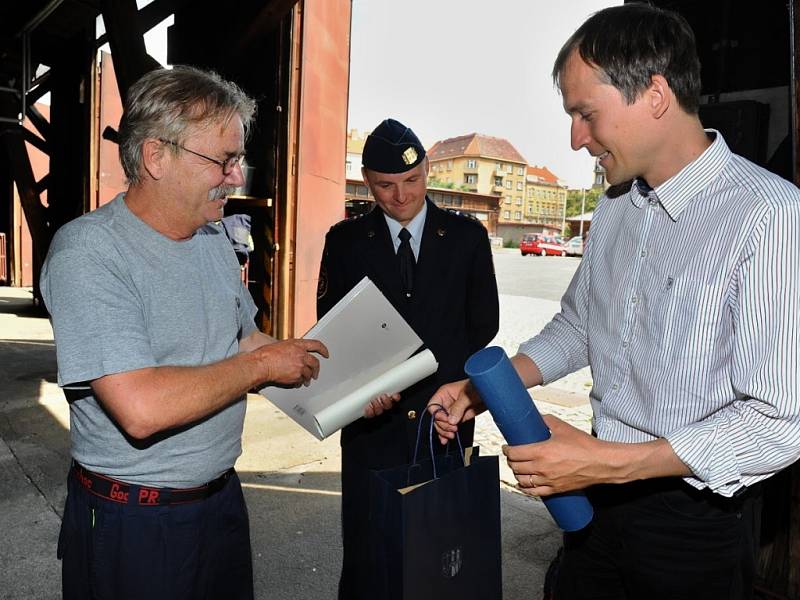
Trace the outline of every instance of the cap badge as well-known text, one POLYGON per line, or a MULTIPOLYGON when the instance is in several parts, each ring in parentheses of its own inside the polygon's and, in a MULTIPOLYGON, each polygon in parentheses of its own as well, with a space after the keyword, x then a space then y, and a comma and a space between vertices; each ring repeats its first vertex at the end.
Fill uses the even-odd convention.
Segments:
POLYGON ((408 147, 402 154, 402 159, 406 165, 411 165, 417 160, 418 156, 417 151, 412 147, 408 147))

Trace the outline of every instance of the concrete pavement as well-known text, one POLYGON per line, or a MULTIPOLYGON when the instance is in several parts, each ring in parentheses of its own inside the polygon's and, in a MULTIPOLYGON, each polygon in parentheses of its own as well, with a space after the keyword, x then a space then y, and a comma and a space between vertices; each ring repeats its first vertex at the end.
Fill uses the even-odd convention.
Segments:
MULTIPOLYGON (((34 313, 29 290, 0 287, 0 512, 0 530, 3 542, 0 552, 0 599, 47 599, 60 597, 60 564, 55 557, 57 537, 65 494, 65 477, 69 463, 68 408, 55 379, 55 354, 49 322, 34 313)), ((237 465, 249 505, 257 598, 274 600, 335 599, 340 562, 339 517, 340 488, 338 435, 319 443, 261 397, 250 395, 244 435, 244 452, 237 465)), ((560 544, 560 534, 541 503, 517 492, 509 485, 514 479, 501 459, 504 590, 505 600, 530 600, 540 597, 544 572, 560 544)), ((512 296, 501 298, 501 331, 496 342, 514 353, 521 330, 527 334, 548 319, 556 303, 512 296), (537 322, 520 323, 520 313, 537 322)), ((590 413, 585 393, 587 372, 555 388, 535 393, 541 411, 554 413, 586 430, 590 413)), ((502 439, 487 414, 479 418, 476 437, 483 454, 498 453, 502 439)))

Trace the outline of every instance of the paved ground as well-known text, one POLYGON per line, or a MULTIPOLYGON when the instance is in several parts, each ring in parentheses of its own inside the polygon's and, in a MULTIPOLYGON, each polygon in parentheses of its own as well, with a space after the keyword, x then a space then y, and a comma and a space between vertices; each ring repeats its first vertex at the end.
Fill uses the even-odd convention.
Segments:
POLYGON ((543 257, 530 255, 523 258, 517 249, 494 249, 494 258, 499 288, 503 294, 520 296, 535 297, 558 302, 580 261, 578 257, 557 257, 553 256, 543 257))
MULTIPOLYGON (((69 460, 68 411, 62 394, 55 383, 55 361, 51 330, 48 321, 32 313, 28 290, 0 288, 0 530, 4 542, 0 550, 0 599, 47 599, 60 597, 60 565, 55 558, 55 548, 65 492, 64 479, 69 460)), ((339 522, 339 458, 338 435, 319 443, 259 396, 249 396, 244 438, 244 452, 237 464, 250 508, 257 597, 271 600, 334 599, 340 561, 339 522)), ((505 600, 538 599, 545 570, 560 543, 560 535, 541 503, 515 491, 509 484, 514 479, 501 460, 504 586, 505 600)), ((559 307, 555 301, 524 296, 519 295, 501 295, 501 330, 494 343, 513 353, 520 341, 540 328, 559 307)), ((555 414, 588 430, 590 413, 586 397, 589 374, 584 371, 533 394, 541 410, 555 414)), ((484 453, 499 453, 502 439, 487 414, 479 417, 476 437, 484 453)), ((496 254, 499 279, 505 264, 516 266, 510 252, 496 254)), ((566 262, 552 265, 559 268, 573 260, 552 258, 566 262)))

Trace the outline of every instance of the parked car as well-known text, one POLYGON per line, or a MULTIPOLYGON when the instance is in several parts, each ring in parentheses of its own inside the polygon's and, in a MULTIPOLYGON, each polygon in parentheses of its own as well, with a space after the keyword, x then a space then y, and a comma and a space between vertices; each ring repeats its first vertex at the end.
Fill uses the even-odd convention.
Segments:
POLYGON ((562 245, 568 255, 573 256, 582 256, 583 254, 584 244, 580 236, 576 236, 571 238, 562 245))
POLYGON ((522 256, 526 256, 530 254, 544 256, 549 255, 562 256, 566 256, 566 250, 558 243, 554 237, 548 236, 541 234, 525 234, 520 242, 519 247, 522 256))

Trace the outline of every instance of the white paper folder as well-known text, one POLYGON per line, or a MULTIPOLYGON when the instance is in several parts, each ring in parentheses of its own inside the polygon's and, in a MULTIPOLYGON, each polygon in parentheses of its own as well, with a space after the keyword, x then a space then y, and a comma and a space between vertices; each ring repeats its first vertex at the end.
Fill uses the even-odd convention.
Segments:
POLYGON ((438 364, 430 351, 426 350, 409 358, 422 344, 419 337, 371 281, 366 276, 302 337, 321 340, 329 349, 330 359, 319 358, 321 364, 319 378, 306 387, 293 388, 265 387, 259 392, 317 438, 321 440, 361 417, 367 403, 380 394, 400 392, 436 371, 438 364))

